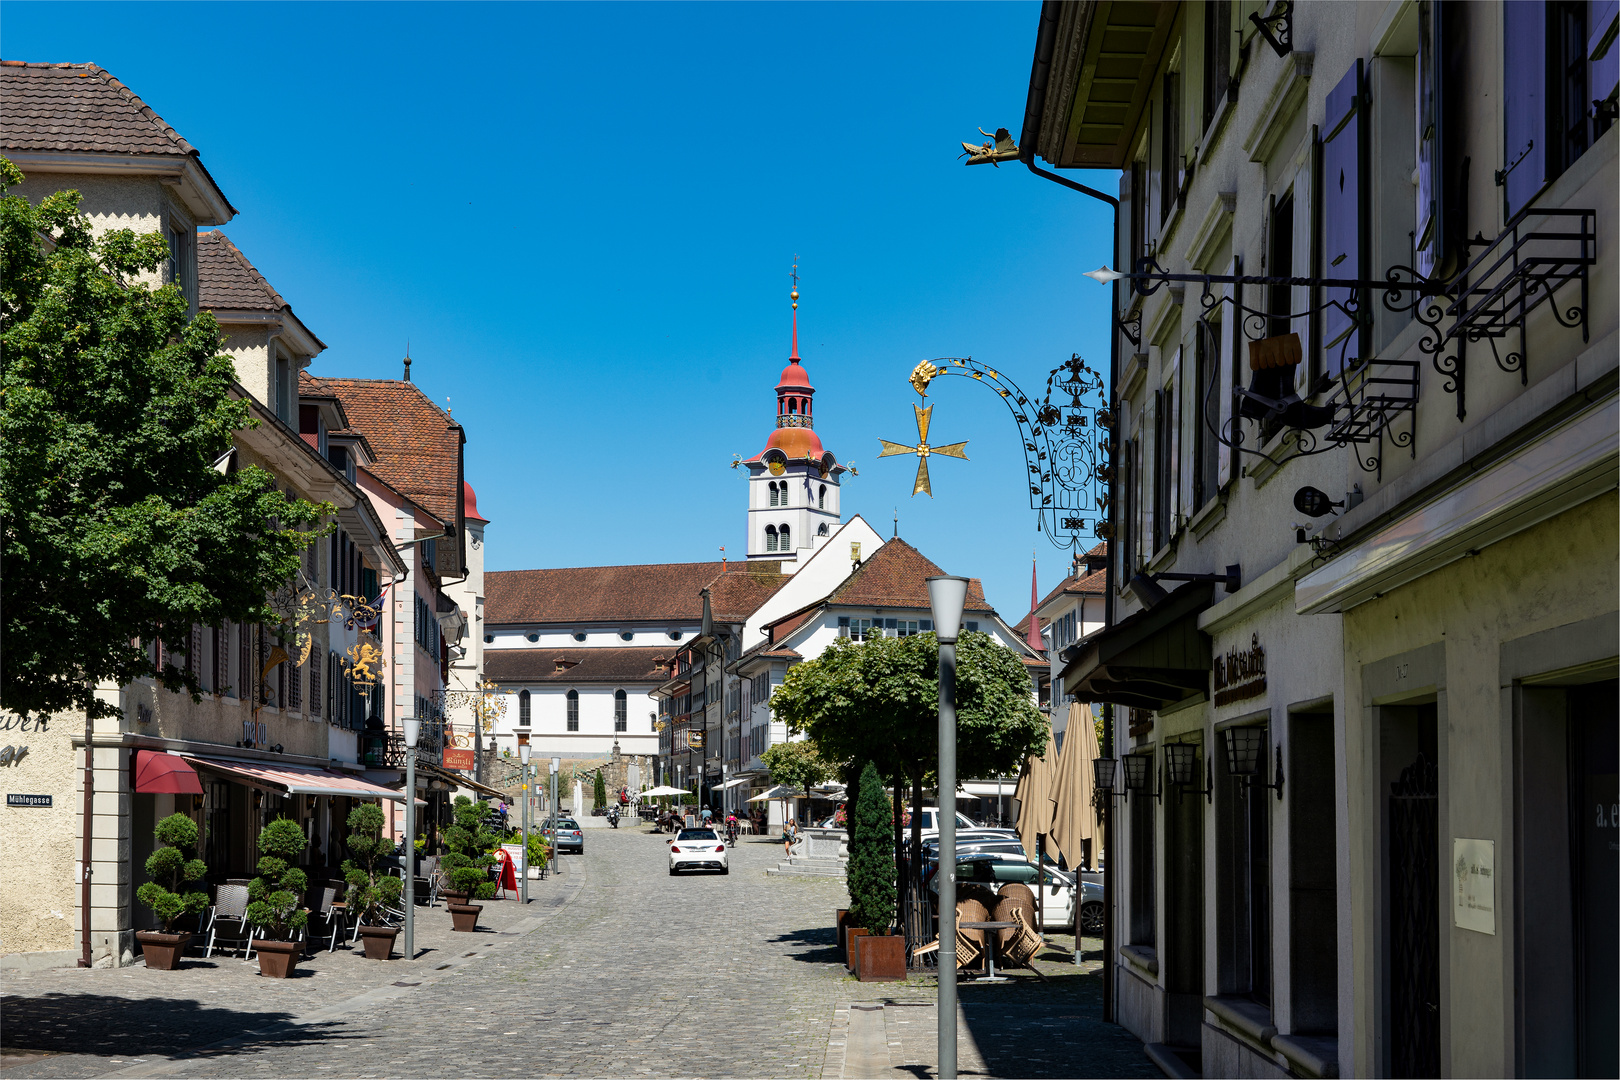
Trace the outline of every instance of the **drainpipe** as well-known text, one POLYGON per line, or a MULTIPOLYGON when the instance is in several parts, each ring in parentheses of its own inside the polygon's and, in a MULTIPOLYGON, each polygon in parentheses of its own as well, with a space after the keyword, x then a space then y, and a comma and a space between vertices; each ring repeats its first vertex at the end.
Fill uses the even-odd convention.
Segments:
MULTIPOLYGON (((1119 232, 1119 199, 1036 166, 1035 158, 1040 122, 1045 105, 1062 0, 1043 0, 1026 106, 1026 112, 1019 140, 1020 159, 1032 173, 1109 205, 1112 215, 1110 265, 1117 259, 1119 232)), ((1102 1012, 1104 1021, 1115 1021, 1113 942, 1114 938, 1115 861, 1111 816, 1106 808, 1102 815, 1104 861, 1103 993, 1102 1012)), ((1119 289, 1117 280, 1110 287, 1110 397, 1118 391, 1120 333, 1117 326, 1119 289)), ((1105 627, 1114 625, 1116 561, 1123 556, 1116 542, 1109 540, 1109 558, 1105 564, 1105 627)), ((1112 705, 1104 704, 1103 757, 1114 757, 1114 718, 1112 705)), ((1117 507, 1117 472, 1109 483, 1109 507, 1117 507)), ((1077 918, 1076 960, 1080 956, 1077 918)))
POLYGON ((82 955, 78 962, 79 967, 88 968, 92 966, 91 910, 92 898, 91 880, 92 862, 93 804, 93 720, 87 703, 85 734, 85 757, 83 813, 83 829, 81 886, 82 955))

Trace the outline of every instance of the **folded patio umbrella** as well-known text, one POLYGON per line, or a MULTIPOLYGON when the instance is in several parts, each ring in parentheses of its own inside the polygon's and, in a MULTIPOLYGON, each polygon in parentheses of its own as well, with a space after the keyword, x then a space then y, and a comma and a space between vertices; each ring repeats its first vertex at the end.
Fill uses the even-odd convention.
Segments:
POLYGON ((1013 796, 1019 803, 1017 831, 1025 849, 1032 859, 1036 855, 1036 835, 1049 832, 1051 823, 1051 794, 1052 777, 1057 757, 1055 741, 1049 731, 1044 758, 1032 756, 1026 759, 1013 796))
POLYGON ((1071 868, 1078 868, 1083 862, 1084 841, 1093 840, 1093 845, 1101 835, 1101 828, 1092 804, 1094 778, 1092 762, 1099 754, 1093 715, 1089 705, 1071 702, 1062 752, 1058 759, 1052 791, 1052 809, 1049 833, 1050 845, 1061 851, 1071 868))

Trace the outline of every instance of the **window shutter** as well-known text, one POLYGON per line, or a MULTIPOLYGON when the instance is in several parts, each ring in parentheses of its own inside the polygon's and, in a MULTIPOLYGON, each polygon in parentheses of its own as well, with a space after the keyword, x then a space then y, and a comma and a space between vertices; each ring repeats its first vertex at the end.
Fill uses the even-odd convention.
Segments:
POLYGON ((309 667, 309 676, 310 680, 309 693, 310 712, 312 716, 319 716, 322 712, 322 670, 325 664, 318 651, 313 653, 309 667))
POLYGON ((1503 66, 1504 161, 1502 167, 1506 218, 1512 218, 1538 194, 1546 181, 1548 148, 1546 86, 1546 9, 1543 0, 1520 0, 1502 5, 1504 41, 1503 66))
MULTIPOLYGON (((1222 439, 1231 442, 1234 419, 1232 389, 1235 384, 1235 364, 1241 337, 1242 319, 1235 315, 1215 327, 1217 333, 1229 326, 1231 338, 1219 351, 1215 389, 1218 430, 1222 439)), ((1217 447, 1216 481, 1218 489, 1225 489, 1231 482, 1234 472, 1236 450, 1228 447, 1217 447)), ((1225 269, 1225 277, 1234 277, 1241 273, 1241 261, 1234 258, 1225 269)), ((1233 295, 1233 287, 1230 283, 1220 286, 1222 301, 1230 305, 1233 295)))
POLYGON ((191 630, 187 656, 186 669, 192 676, 200 680, 202 669, 202 657, 203 629, 201 624, 193 624, 191 630))
POLYGON ((252 669, 252 624, 240 624, 238 628, 238 675, 236 683, 238 700, 246 702, 251 701, 254 683, 252 669))
POLYGON ((1165 535, 1168 540, 1178 533, 1183 518, 1181 501, 1184 489, 1182 482, 1182 413, 1181 362, 1182 350, 1178 347, 1171 358, 1169 378, 1165 385, 1167 453, 1164 475, 1169 487, 1165 504, 1169 519, 1165 523, 1165 535))
MULTIPOLYGON (((1297 171, 1293 185, 1293 235, 1292 267, 1294 276, 1307 277, 1316 275, 1312 258, 1313 220, 1313 202, 1315 142, 1314 138, 1306 163, 1297 171)), ((1300 314, 1292 319, 1291 331, 1299 335, 1304 360, 1296 370, 1299 394, 1308 396, 1315 366, 1310 359, 1314 356, 1312 334, 1312 318, 1308 313, 1314 306, 1311 286, 1293 286, 1291 290, 1291 310, 1300 314)))
POLYGON ((1141 497, 1139 564, 1146 564, 1153 555, 1156 532, 1155 511, 1157 496, 1155 485, 1159 474, 1158 455, 1161 451, 1157 445, 1157 395, 1144 393, 1145 413, 1140 434, 1139 478, 1141 497))
MULTIPOLYGON (((1323 276, 1342 279, 1362 277, 1361 245, 1364 231, 1362 223, 1363 156, 1360 149, 1363 124, 1363 62, 1359 59, 1327 96, 1325 121, 1323 201, 1323 276)), ((1355 324, 1344 311, 1330 307, 1323 312, 1323 348, 1333 348, 1355 329, 1355 324)), ((1343 304, 1353 301, 1352 289, 1327 289, 1325 299, 1343 304)), ((1359 355, 1353 347, 1345 356, 1359 355)))
POLYGON ((1439 206, 1441 187, 1441 142, 1440 123, 1443 89, 1440 49, 1443 39, 1440 30, 1442 4, 1437 2, 1419 3, 1419 45, 1416 61, 1416 140, 1417 182, 1415 196, 1414 235, 1415 269, 1425 277, 1434 275, 1443 259, 1443 222, 1439 206))

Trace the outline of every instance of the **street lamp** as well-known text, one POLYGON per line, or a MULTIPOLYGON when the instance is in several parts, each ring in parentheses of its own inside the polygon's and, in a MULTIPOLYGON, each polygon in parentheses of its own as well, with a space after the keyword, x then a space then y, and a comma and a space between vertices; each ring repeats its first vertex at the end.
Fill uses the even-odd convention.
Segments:
POLYGON ((969 581, 965 577, 937 576, 926 578, 938 647, 939 719, 938 739, 939 851, 938 1049, 938 1076, 943 1080, 957 1080, 956 887, 955 793, 957 788, 955 688, 956 674, 956 647, 969 581))
POLYGON ((550 762, 550 833, 551 856, 556 873, 561 874, 562 866, 560 859, 560 849, 557 842, 557 789, 560 764, 560 757, 551 757, 550 762))
POLYGON ((523 803, 521 818, 523 838, 523 875, 520 887, 521 902, 525 905, 529 902, 528 889, 529 826, 531 801, 531 785, 530 760, 532 752, 531 746, 526 742, 519 745, 519 754, 522 770, 522 783, 521 788, 523 803))
POLYGON ((405 832, 404 901, 404 955, 409 960, 414 959, 415 846, 415 758, 420 732, 421 720, 413 716, 402 719, 406 751, 405 832))

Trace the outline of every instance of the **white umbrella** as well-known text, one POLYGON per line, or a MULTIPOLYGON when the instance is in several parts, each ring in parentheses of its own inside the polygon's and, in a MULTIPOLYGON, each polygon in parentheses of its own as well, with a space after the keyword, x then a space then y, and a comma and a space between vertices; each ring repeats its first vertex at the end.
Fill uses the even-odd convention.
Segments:
POLYGON ((785 785, 777 785, 749 799, 748 802, 765 801, 780 799, 797 798, 802 789, 785 785))
POLYGON ((685 795, 691 795, 690 790, 664 785, 639 793, 644 797, 659 797, 685 795))

